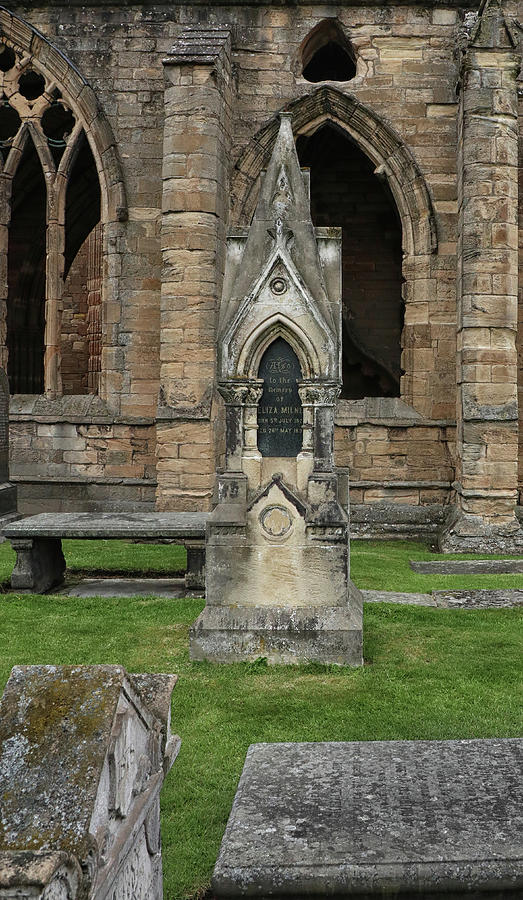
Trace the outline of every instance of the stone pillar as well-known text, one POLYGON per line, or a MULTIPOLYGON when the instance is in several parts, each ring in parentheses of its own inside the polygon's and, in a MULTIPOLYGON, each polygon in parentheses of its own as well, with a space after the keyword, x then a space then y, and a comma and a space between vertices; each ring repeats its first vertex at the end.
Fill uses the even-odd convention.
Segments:
POLYGON ((9 481, 9 385, 6 372, 0 367, 0 525, 5 524, 18 516, 17 511, 17 487, 9 481))
POLYGON ((226 471, 231 472, 242 472, 243 435, 244 415, 244 406, 249 388, 243 384, 236 384, 232 382, 218 384, 218 389, 225 401, 225 453, 226 471))
POLYGON ((87 294, 89 358, 88 363, 88 392, 94 394, 98 392, 101 367, 102 335, 101 320, 101 291, 102 261, 102 227, 99 222, 89 236, 88 249, 87 294))
POLYGON ((523 548, 523 534, 516 519, 518 442, 517 358, 516 351, 518 268, 518 152, 517 79, 520 63, 514 40, 498 0, 487 1, 463 59, 460 96, 459 223, 457 310, 458 371, 456 505, 439 540, 444 551, 504 552, 523 548))
POLYGON ((61 362, 61 333, 65 238, 65 205, 56 203, 54 185, 48 186, 47 239, 46 264, 45 336, 44 373, 44 385, 46 397, 53 400, 62 394, 61 362))
POLYGON ((211 419, 211 407, 215 374, 215 326, 223 276, 228 208, 228 176, 230 153, 230 111, 232 99, 231 42, 229 29, 195 26, 184 30, 165 61, 165 110, 162 221, 163 266, 161 296, 160 398, 158 412, 158 508, 207 509, 211 501, 215 460, 209 457, 208 448, 218 443, 211 419), (180 458, 179 449, 193 443, 207 448, 205 453, 196 451, 186 460, 180 458))

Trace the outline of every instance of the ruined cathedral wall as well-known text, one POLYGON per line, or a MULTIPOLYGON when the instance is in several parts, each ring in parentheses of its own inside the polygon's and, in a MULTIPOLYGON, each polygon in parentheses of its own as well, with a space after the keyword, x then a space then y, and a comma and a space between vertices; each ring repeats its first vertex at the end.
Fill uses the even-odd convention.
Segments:
MULTIPOLYGON (((357 54, 357 72, 354 80, 334 87, 355 97, 389 124, 410 151, 426 180, 433 206, 437 230, 437 249, 422 260, 406 253, 403 269, 405 310, 401 365, 404 371, 400 397, 409 407, 389 403, 380 415, 379 403, 339 403, 335 447, 337 464, 350 466, 353 530, 364 535, 390 527, 390 533, 425 533, 437 529, 450 498, 454 472, 456 399, 456 232, 457 210, 456 157, 457 153, 456 94, 457 68, 455 50, 460 20, 459 9, 354 7, 336 10, 357 54), (413 412, 421 418, 408 421, 413 412)), ((322 17, 321 9, 301 7, 260 10, 255 25, 252 10, 241 11, 246 21, 238 28, 237 46, 239 123, 235 130, 235 158, 241 158, 256 130, 285 104, 318 88, 300 77, 299 50, 302 41, 322 17)), ((241 198, 234 197, 233 219, 240 219, 241 198)))
MULTIPOLYGON (((458 6, 232 6, 175 4, 167 6, 106 7, 44 6, 19 11, 71 59, 93 87, 114 132, 126 183, 129 217, 117 238, 119 267, 107 274, 118 281, 118 302, 106 311, 106 391, 114 418, 105 437, 108 449, 94 460, 92 446, 78 446, 75 475, 59 467, 56 477, 95 478, 104 497, 104 478, 128 478, 124 489, 139 502, 151 503, 156 481, 149 451, 157 433, 157 504, 164 508, 208 508, 211 501, 213 474, 223 441, 221 408, 208 400, 215 364, 214 333, 223 264, 223 242, 229 205, 229 222, 241 224, 249 204, 236 168, 269 120, 280 110, 319 89, 301 76, 300 45, 323 17, 337 15, 356 52, 357 72, 350 82, 332 85, 374 112, 395 133, 414 160, 428 189, 438 239, 426 253, 410 245, 406 234, 408 198, 405 187, 403 289, 405 316, 402 344, 401 404, 389 404, 385 413, 378 404, 340 406, 336 432, 337 463, 351 466, 354 505, 372 504, 388 518, 387 504, 424 509, 423 525, 430 529, 450 497, 453 478, 456 407, 456 241, 457 201, 456 48, 461 16, 458 6), (172 255, 166 268, 164 236, 160 236, 166 103, 164 58, 182 29, 197 24, 231 27, 231 83, 228 89, 228 148, 218 147, 219 162, 207 153, 209 130, 201 108, 176 115, 175 102, 187 81, 202 92, 211 69, 181 68, 172 86, 173 176, 177 177, 180 206, 191 197, 175 239, 169 236, 172 255), (124 476, 108 476, 108 456, 112 440, 124 464, 135 468, 124 476), (221 205, 209 211, 206 198, 218 164, 226 169, 225 184, 214 185, 221 205), (132 449, 132 438, 147 441, 146 462, 132 449), (222 219, 216 231, 203 232, 211 217, 222 219), (165 416, 156 422, 158 394, 166 407, 165 416)), ((17 421, 31 463, 45 450, 35 443, 38 421, 17 421)), ((67 427, 77 442, 84 424, 69 417, 67 427)), ((58 451, 49 422, 46 447, 58 451)), ((362 134, 361 145, 372 144, 372 135, 362 134)), ((164 189, 164 205, 177 200, 164 189)), ((427 223, 409 222, 414 231, 427 223)), ((304 133, 314 122, 302 123, 304 133)))

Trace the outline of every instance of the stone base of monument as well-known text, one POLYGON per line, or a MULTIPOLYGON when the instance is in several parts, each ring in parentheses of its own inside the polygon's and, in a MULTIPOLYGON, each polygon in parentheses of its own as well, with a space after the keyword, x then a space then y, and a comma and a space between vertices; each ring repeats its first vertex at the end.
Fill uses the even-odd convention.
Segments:
POLYGON ((217 898, 254 897, 258 898, 393 897, 397 900, 436 900, 440 897, 515 900, 523 895, 523 739, 492 740, 258 744, 250 747, 213 876, 212 889, 217 898))
POLYGON ((260 607, 255 608, 239 607, 207 606, 192 626, 190 633, 191 658, 195 660, 211 660, 225 663, 266 658, 268 662, 285 664, 311 661, 329 664, 356 666, 362 665, 362 597, 357 588, 352 584, 350 603, 345 607, 318 608, 314 607, 282 608, 260 607))

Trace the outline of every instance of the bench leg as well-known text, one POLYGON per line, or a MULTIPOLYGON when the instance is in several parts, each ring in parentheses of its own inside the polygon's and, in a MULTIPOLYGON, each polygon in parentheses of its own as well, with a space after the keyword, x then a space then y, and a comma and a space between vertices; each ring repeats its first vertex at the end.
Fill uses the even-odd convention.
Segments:
POLYGON ((66 565, 62 550, 61 540, 53 538, 30 538, 16 539, 12 538, 11 543, 17 555, 15 566, 11 578, 11 588, 20 593, 42 593, 59 584, 63 581, 66 565))
POLYGON ((204 592, 205 588, 205 542, 200 540, 185 541, 187 553, 187 568, 185 578, 185 586, 187 590, 204 592))

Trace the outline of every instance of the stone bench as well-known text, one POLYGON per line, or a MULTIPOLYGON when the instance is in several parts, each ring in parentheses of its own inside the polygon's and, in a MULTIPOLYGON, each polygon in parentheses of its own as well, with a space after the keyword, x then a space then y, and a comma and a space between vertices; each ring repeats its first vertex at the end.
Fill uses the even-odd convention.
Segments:
POLYGON ((11 580, 12 589, 21 593, 43 593, 63 582, 66 566, 61 544, 62 539, 116 539, 171 540, 176 543, 185 545, 187 552, 187 572, 185 578, 186 589, 203 590, 205 586, 205 533, 208 513, 184 512, 115 513, 46 513, 28 517, 9 524, 2 533, 9 539, 17 557, 11 580))

